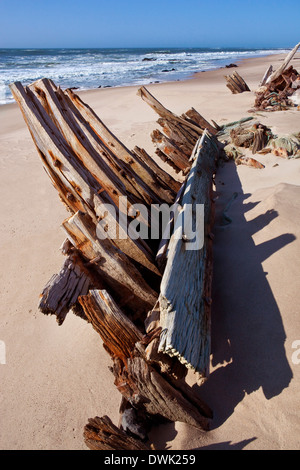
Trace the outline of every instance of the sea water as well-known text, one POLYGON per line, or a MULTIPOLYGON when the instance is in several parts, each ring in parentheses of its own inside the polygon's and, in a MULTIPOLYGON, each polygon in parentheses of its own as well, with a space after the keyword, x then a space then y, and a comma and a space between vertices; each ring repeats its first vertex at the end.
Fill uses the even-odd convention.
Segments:
POLYGON ((191 77, 194 73, 223 67, 243 58, 256 57, 278 53, 286 53, 286 49, 243 49, 233 48, 219 49, 185 48, 174 49, 162 48, 149 48, 127 49, 0 49, 0 104, 11 103, 13 99, 8 85, 19 80, 24 86, 40 78, 49 78, 62 88, 76 88, 81 90, 94 89, 99 87, 141 85, 157 82, 181 80, 191 77))

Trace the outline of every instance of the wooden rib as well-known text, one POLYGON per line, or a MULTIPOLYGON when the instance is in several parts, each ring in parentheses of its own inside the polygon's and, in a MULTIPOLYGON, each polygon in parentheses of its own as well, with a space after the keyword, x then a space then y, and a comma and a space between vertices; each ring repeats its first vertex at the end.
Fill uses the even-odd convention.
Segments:
POLYGON ((114 361, 115 384, 125 399, 138 409, 144 410, 149 416, 161 416, 173 421, 181 421, 201 429, 207 430, 209 426, 209 419, 211 415, 208 407, 198 408, 192 403, 178 390, 174 387, 140 355, 140 349, 133 348, 133 343, 138 335, 134 324, 128 320, 120 310, 116 312, 114 304, 105 292, 105 299, 100 291, 93 291, 88 296, 80 297, 80 302, 87 316, 96 330, 102 337, 105 349, 110 353, 114 361))
POLYGON ((205 133, 200 141, 196 145, 193 156, 194 162, 186 182, 185 190, 182 199, 183 212, 189 203, 193 209, 189 213, 193 221, 192 227, 196 227, 194 210, 197 204, 204 204, 205 218, 204 245, 196 250, 190 251, 184 238, 178 237, 178 229, 172 236, 168 246, 167 263, 162 280, 159 300, 160 308, 160 324, 162 331, 159 350, 170 355, 176 355, 181 362, 206 377, 209 372, 210 348, 210 312, 211 258, 210 248, 211 241, 208 235, 211 231, 212 221, 211 196, 212 186, 212 179, 215 169, 215 164, 218 153, 217 147, 211 138, 205 133))
POLYGON ((143 85, 138 91, 138 95, 163 118, 174 120, 180 123, 186 127, 196 131, 202 136, 203 130, 199 127, 176 115, 164 107, 143 85))
POLYGON ((167 160, 167 161, 171 161, 173 165, 177 170, 177 172, 184 171, 190 166, 188 160, 188 156, 182 152, 180 148, 176 144, 175 142, 171 140, 158 130, 154 130, 151 135, 152 140, 155 144, 160 153, 157 153, 160 157, 162 152, 167 160))
POLYGON ((70 218, 63 222, 63 226, 69 239, 76 248, 90 261, 96 260, 92 265, 103 281, 115 294, 115 299, 122 300, 127 299, 127 305, 132 307, 133 312, 137 312, 141 310, 145 312, 153 307, 157 299, 157 294, 148 284, 139 270, 133 264, 128 257, 110 242, 110 240, 101 240, 101 243, 97 238, 95 226, 90 218, 85 214, 79 212, 70 218))
POLYGON ((193 108, 192 108, 185 113, 184 112, 183 118, 188 119, 203 129, 207 129, 212 135, 216 135, 217 131, 216 127, 211 124, 197 111, 193 108))
MULTIPOLYGON (((96 225, 98 217, 103 217, 101 211, 105 203, 114 207, 118 215, 118 208, 110 196, 110 188, 106 190, 85 166, 75 153, 62 134, 58 133, 57 128, 42 106, 35 94, 28 87, 26 91, 20 83, 15 83, 10 87, 21 109, 46 170, 59 193, 61 198, 72 212, 83 211, 89 214, 96 225)), ((115 219, 109 221, 110 214, 108 212, 108 223, 117 224, 120 238, 113 239, 113 243, 121 249, 128 255, 146 267, 157 273, 157 269, 154 263, 154 255, 146 243, 142 239, 133 240, 125 235, 122 228, 115 219)), ((124 195, 119 187, 118 197, 124 195)), ((142 222, 148 225, 148 220, 142 222)))
POLYGON ((139 451, 143 450, 149 451, 149 448, 141 441, 130 436, 124 431, 114 425, 111 420, 106 416, 101 417, 97 417, 88 420, 88 424, 84 427, 84 439, 85 443, 90 450, 119 451, 139 451))
POLYGON ((149 166, 141 162, 136 156, 134 152, 130 152, 105 125, 90 107, 81 100, 79 96, 75 94, 70 90, 66 90, 65 92, 99 139, 106 145, 117 158, 126 164, 126 172, 128 170, 134 175, 136 175, 136 179, 139 183, 139 185, 148 187, 152 193, 148 199, 148 203, 154 203, 163 200, 167 200, 168 196, 164 188, 157 184, 157 181, 153 172, 149 166))

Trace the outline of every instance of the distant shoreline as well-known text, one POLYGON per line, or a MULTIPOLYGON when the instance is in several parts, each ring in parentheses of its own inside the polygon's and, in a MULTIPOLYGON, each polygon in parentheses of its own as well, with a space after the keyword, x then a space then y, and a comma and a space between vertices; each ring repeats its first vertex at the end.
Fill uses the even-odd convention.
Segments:
MULTIPOLYGON (((131 48, 133 49, 52 49, 11 49, 11 51, 18 51, 18 53, 4 56, 0 79, 0 105, 9 104, 9 101, 13 102, 8 85, 19 80, 24 84, 28 84, 41 78, 50 78, 63 89, 71 88, 79 92, 101 89, 148 85, 194 79, 195 74, 214 71, 224 68, 232 63, 240 63, 244 60, 275 56, 280 49, 240 49, 228 48, 223 50, 187 48, 159 49, 131 48), (250 57, 246 54, 254 54, 250 57)), ((9 49, 0 49, 0 53, 9 49)))

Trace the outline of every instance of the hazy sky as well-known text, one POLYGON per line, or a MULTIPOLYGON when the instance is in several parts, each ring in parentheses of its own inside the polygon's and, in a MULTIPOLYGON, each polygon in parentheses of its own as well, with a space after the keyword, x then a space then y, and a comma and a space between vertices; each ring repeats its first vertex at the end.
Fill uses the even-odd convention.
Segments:
POLYGON ((300 41, 300 0, 287 0, 283 1, 263 0, 142 0, 50 0, 0 0, 0 48, 19 47, 31 48, 38 47, 189 47, 291 47, 300 41))

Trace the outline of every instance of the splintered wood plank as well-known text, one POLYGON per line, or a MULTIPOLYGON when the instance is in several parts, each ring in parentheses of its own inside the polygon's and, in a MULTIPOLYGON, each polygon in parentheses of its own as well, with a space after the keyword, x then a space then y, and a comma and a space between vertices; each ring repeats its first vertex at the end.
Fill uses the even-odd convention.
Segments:
POLYGON ((45 315, 55 315, 57 318, 57 324, 62 325, 68 312, 74 307, 75 307, 79 296, 87 294, 91 286, 95 284, 93 279, 87 268, 85 268, 78 252, 67 257, 60 272, 52 277, 45 287, 41 295, 41 300, 39 304, 39 308, 45 315))
POLYGON ((81 296, 80 302, 88 318, 103 340, 105 349, 109 352, 114 361, 115 384, 125 399, 138 409, 144 410, 149 415, 160 416, 173 421, 181 421, 204 430, 208 430, 211 413, 207 406, 197 407, 185 397, 183 393, 171 384, 143 358, 142 340, 141 335, 131 321, 127 319, 120 309, 118 309, 107 293, 100 291, 91 291, 88 296, 81 296), (139 344, 139 348, 135 346, 139 344))
POLYGON ((107 415, 102 417, 96 417, 88 420, 88 424, 84 427, 84 441, 88 448, 92 450, 108 450, 125 451, 132 450, 136 451, 141 450, 145 450, 149 451, 149 448, 141 441, 130 436, 123 430, 115 426, 107 415))
POLYGON ((176 179, 160 167, 148 153, 142 148, 135 146, 133 152, 136 157, 141 163, 141 165, 146 165, 151 171, 153 175, 153 180, 157 182, 158 187, 163 189, 168 188, 169 194, 167 198, 164 197, 166 203, 173 202, 175 194, 176 194, 179 188, 181 183, 176 179))
POLYGON ((65 93, 69 98, 93 131, 97 137, 116 157, 119 161, 125 163, 124 171, 128 174, 132 176, 131 180, 134 184, 138 184, 138 189, 141 193, 148 204, 158 202, 162 200, 168 201, 169 196, 165 189, 164 185, 158 184, 155 174, 151 168, 151 164, 148 159, 144 162, 141 162, 139 158, 137 158, 134 152, 130 152, 125 146, 105 125, 91 108, 87 104, 83 102, 79 96, 75 94, 70 90, 66 90, 65 93), (148 190, 148 197, 145 195, 148 190))
POLYGON ((115 248, 109 240, 99 240, 96 233, 96 228, 92 221, 87 214, 79 212, 62 223, 68 237, 74 246, 90 261, 104 283, 110 287, 114 293, 116 299, 131 307, 133 312, 146 312, 152 309, 157 299, 157 294, 149 285, 145 279, 147 273, 142 274, 126 255, 116 247, 115 248))
POLYGON ((267 77, 266 84, 270 84, 270 83, 278 78, 285 70, 291 61, 298 50, 300 46, 300 41, 288 54, 283 62, 280 67, 267 77))
POLYGON ((186 182, 185 189, 182 199, 182 204, 185 221, 184 225, 175 224, 175 229, 168 245, 167 261, 162 280, 159 299, 160 311, 160 325, 162 329, 159 350, 172 356, 176 355, 182 363, 198 372, 205 377, 209 371, 210 349, 210 290, 212 274, 211 267, 211 241, 209 236, 212 224, 212 209, 211 204, 212 180, 218 155, 218 150, 215 141, 205 133, 202 138, 196 145, 193 156, 194 162, 186 182), (194 231, 196 226, 196 206, 204 204, 204 231, 202 241, 200 234, 202 227, 198 227, 198 243, 191 245, 186 233, 186 225, 192 227, 194 231))
POLYGON ((198 135, 202 135, 203 131, 199 126, 195 125, 176 115, 164 107, 143 85, 138 91, 138 95, 163 118, 173 120, 181 124, 187 128, 194 130, 200 134, 198 135))
POLYGON ((216 135, 217 131, 216 127, 211 124, 197 111, 193 108, 192 108, 185 113, 184 114, 184 118, 189 120, 197 125, 204 130, 205 129, 207 129, 212 135, 216 135))
MULTIPOLYGON (((79 142, 76 135, 55 105, 53 93, 50 91, 39 99, 28 86, 25 90, 21 83, 16 83, 11 86, 12 92, 21 109, 46 170, 61 198, 71 212, 75 214, 78 210, 88 213, 96 224, 99 217, 103 219, 103 205, 107 204, 115 208, 116 215, 120 214, 118 206, 114 203, 119 201, 119 197, 128 195, 110 172, 111 179, 107 179, 105 175, 107 166, 103 167, 100 175, 96 178, 95 174, 100 167, 80 142, 77 146, 72 142, 79 142), (64 134, 59 132, 55 122, 64 130, 64 134), (43 101, 48 110, 48 114, 40 102, 43 101), (55 113, 56 118, 52 120, 55 113), (73 148, 77 148, 76 153, 73 148), (95 165, 90 168, 90 164, 95 165)), ((154 263, 154 255, 145 241, 139 238, 132 239, 126 235, 116 219, 111 220, 108 213, 105 223, 116 224, 118 233, 112 242, 117 246, 125 251, 125 253, 147 268, 157 273, 157 269, 154 263)), ((148 226, 148 220, 142 220, 141 214, 141 222, 148 226)))
POLYGON ((163 154, 167 162, 171 162, 173 167, 177 169, 177 172, 181 171, 185 171, 189 166, 189 156, 183 153, 176 143, 167 137, 161 132, 158 130, 154 130, 151 135, 152 140, 155 144, 160 152, 156 153, 160 156, 163 154))
POLYGON ((111 351, 111 354, 123 358, 127 358, 133 355, 136 342, 141 341, 143 335, 121 310, 113 299, 106 290, 92 290, 89 294, 81 297, 80 302, 84 309, 89 320, 92 324, 94 328, 100 335, 107 348, 111 351))

